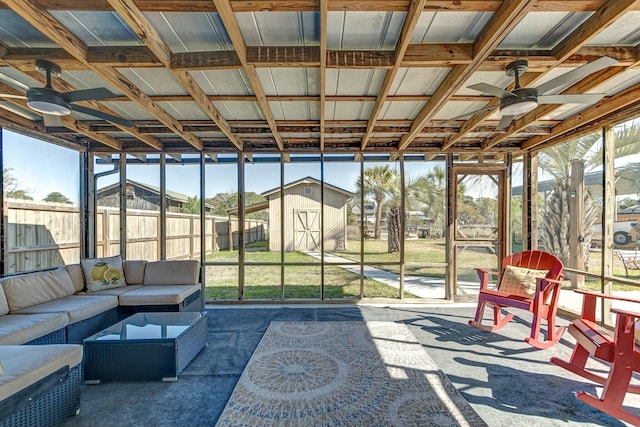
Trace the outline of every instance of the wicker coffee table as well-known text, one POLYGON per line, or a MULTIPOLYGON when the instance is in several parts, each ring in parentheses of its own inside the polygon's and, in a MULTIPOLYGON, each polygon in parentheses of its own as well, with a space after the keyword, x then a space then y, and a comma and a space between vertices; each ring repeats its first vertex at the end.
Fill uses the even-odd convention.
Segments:
POLYGON ((202 349, 207 343, 207 312, 155 312, 153 313, 137 313, 89 337, 84 340, 84 378, 86 384, 96 384, 102 381, 162 379, 164 381, 176 381, 178 375, 202 349))

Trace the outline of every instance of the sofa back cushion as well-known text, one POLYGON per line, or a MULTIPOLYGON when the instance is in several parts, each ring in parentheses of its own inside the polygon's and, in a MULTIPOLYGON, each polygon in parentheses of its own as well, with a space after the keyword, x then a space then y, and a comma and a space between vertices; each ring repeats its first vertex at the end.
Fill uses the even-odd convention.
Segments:
POLYGON ((124 260, 124 272, 127 285, 142 285, 144 282, 145 264, 146 266, 147 261, 143 260, 124 260))
POLYGON ((2 281, 2 286, 7 299, 10 311, 16 311, 21 309, 67 296, 75 294, 75 288, 70 276, 64 267, 56 270, 33 273, 5 278, 2 281))
POLYGON ((126 286, 125 275, 124 275, 122 259, 120 256, 113 256, 115 257, 103 258, 84 259, 81 263, 84 275, 87 292, 92 292, 101 290, 126 286))
POLYGON ((75 288, 76 292, 82 292, 85 287, 85 283, 81 264, 70 264, 64 266, 64 267, 70 276, 75 288))
POLYGON ((199 283, 199 270, 200 263, 196 260, 168 260, 163 261, 147 262, 145 267, 144 280, 144 285, 189 285, 199 283))
POLYGON ((2 286, 0 286, 0 315, 4 315, 9 313, 9 306, 2 286))

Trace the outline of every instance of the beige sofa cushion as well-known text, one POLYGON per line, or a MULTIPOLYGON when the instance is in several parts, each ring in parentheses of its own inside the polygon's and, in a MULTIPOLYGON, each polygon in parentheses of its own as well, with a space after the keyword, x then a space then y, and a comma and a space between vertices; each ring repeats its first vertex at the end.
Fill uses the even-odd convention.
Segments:
POLYGON ((0 357, 5 371, 0 378, 0 401, 5 399, 26 388, 49 375, 66 366, 73 367, 81 363, 83 354, 82 345, 64 344, 57 344, 53 345, 25 346, 0 346, 0 357))
POLYGON ((0 286, 0 315, 5 315, 9 313, 9 306, 2 286, 0 286))
POLYGON ((193 285, 170 285, 146 286, 123 294, 119 296, 119 304, 123 306, 150 305, 179 304, 187 297, 200 289, 200 284, 193 285))
POLYGON ((199 283, 199 269, 200 263, 196 260, 166 260, 164 261, 147 262, 144 275, 144 285, 190 285, 199 283))
POLYGON ((146 266, 147 261, 143 260, 125 260, 124 263, 124 272, 127 285, 140 285, 144 284, 145 264, 146 266))
POLYGON ((108 295, 117 296, 135 289, 142 288, 144 285, 128 285, 123 287, 113 288, 103 290, 89 293, 86 292, 82 292, 76 295, 108 295))
POLYGON ((69 324, 69 320, 66 313, 44 313, 42 314, 14 314, 0 316, 0 345, 18 345, 25 344, 31 341, 63 328, 69 324))
POLYGON ((2 280, 2 285, 6 296, 10 311, 15 311, 59 298, 75 294, 75 288, 69 275, 65 269, 58 269, 58 270, 39 272, 9 277, 2 280))
POLYGON ((121 256, 113 256, 115 257, 103 258, 85 259, 81 261, 87 292, 92 292, 117 287, 126 286, 122 260, 121 256))
POLYGON ((69 323, 72 324, 86 319, 115 307, 118 305, 118 297, 105 295, 74 295, 66 297, 29 307, 15 313, 18 314, 51 313, 66 313, 69 319, 69 323))
POLYGON ((64 267, 70 276, 74 285, 76 292, 82 292, 85 288, 85 283, 81 264, 71 264, 69 265, 65 265, 64 267))

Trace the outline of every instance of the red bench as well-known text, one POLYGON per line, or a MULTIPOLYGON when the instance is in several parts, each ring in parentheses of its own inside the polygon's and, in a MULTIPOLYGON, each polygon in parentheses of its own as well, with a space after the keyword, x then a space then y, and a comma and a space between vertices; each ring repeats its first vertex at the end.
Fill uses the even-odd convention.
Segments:
POLYGON ((640 313, 617 309, 610 310, 616 314, 616 326, 613 332, 595 322, 596 304, 598 298, 638 303, 640 305, 640 300, 609 295, 593 292, 575 290, 584 295, 581 318, 573 321, 567 330, 577 341, 570 360, 568 362, 555 357, 551 358, 551 362, 574 373, 604 386, 601 399, 583 391, 575 393, 578 399, 614 417, 634 425, 640 425, 640 416, 631 413, 623 409, 623 401, 627 392, 640 394, 640 386, 629 384, 634 372, 640 372, 640 348, 635 341, 635 321, 640 318, 640 313), (611 364, 608 374, 602 375, 587 369, 585 365, 590 356, 611 364))

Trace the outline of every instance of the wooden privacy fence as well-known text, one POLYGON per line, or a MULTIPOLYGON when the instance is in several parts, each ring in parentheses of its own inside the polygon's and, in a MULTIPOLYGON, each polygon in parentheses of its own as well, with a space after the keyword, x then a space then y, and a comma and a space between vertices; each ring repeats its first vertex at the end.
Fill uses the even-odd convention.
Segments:
MULTIPOLYGON (((76 205, 40 202, 20 202, 6 201, 4 218, 6 227, 5 256, 5 273, 39 270, 80 261, 80 212, 76 205)), ((127 259, 159 260, 161 227, 160 212, 127 209, 126 253, 127 259)), ((196 215, 166 212, 166 259, 194 258, 200 255, 200 217, 196 215)), ((120 222, 119 209, 100 207, 96 209, 96 257, 111 256, 120 254, 120 222)), ((235 249, 238 241, 238 219, 231 218, 231 237, 229 233, 230 218, 217 216, 205 216, 205 253, 230 249, 230 239, 235 249)), ((258 220, 245 220, 245 240, 249 243, 267 239, 267 222, 258 220)))

